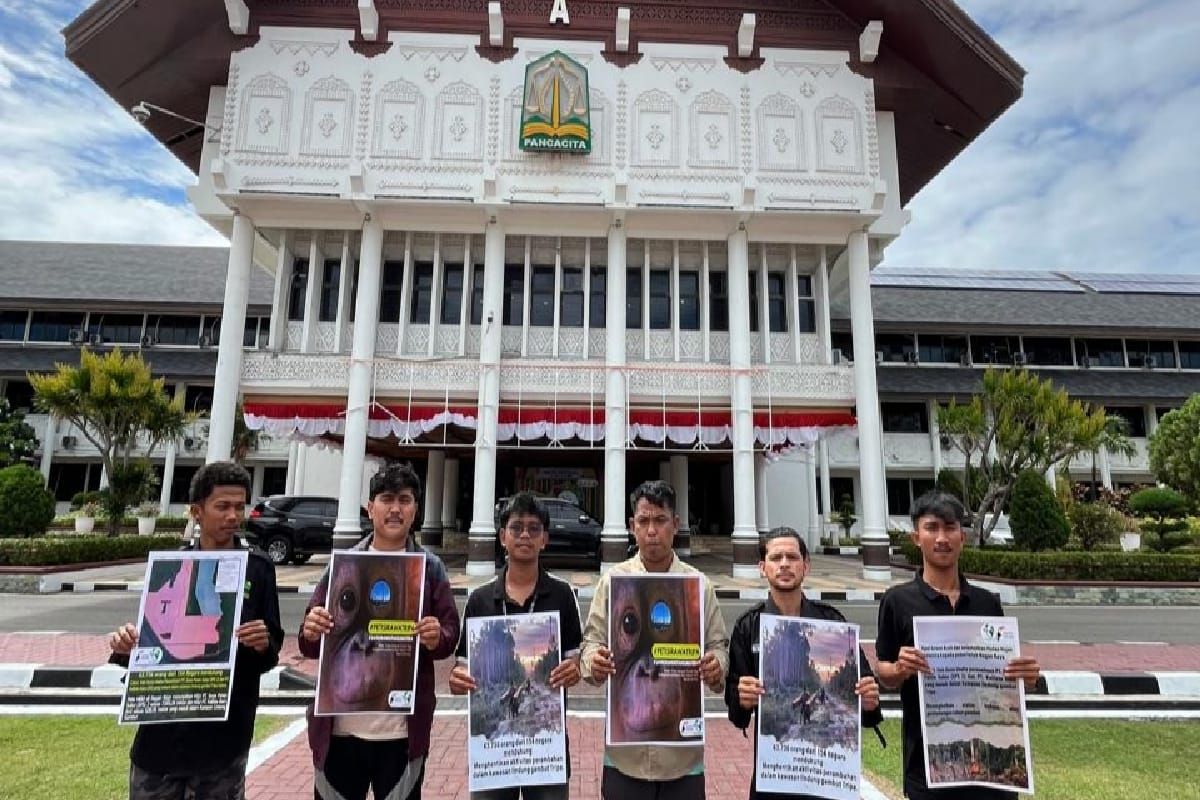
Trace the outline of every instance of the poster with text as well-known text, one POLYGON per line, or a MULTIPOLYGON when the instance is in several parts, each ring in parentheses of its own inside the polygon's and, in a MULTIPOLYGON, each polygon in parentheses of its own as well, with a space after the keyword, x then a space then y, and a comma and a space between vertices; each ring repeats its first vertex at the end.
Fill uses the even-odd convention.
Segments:
POLYGON ((235 632, 240 620, 248 552, 243 550, 203 551, 150 552, 138 614, 136 644, 131 651, 119 718, 120 724, 195 721, 221 721, 227 719, 237 651, 235 632))
POLYGON ((704 648, 703 575, 682 573, 611 574, 610 582, 608 639, 615 670, 607 685, 606 744, 611 745, 654 744, 672 746, 702 744, 705 739, 702 687, 698 667, 704 648))
POLYGON ((468 759, 469 788, 470 792, 543 784, 564 784, 567 780, 567 767, 563 689, 550 688, 550 674, 561 661, 559 619, 558 612, 468 618, 466 629, 469 670, 477 686, 468 698, 469 736, 468 759))
POLYGON ((914 643, 924 654, 934 674, 918 676, 927 783, 931 788, 976 785, 1026 793, 1034 792, 1023 682, 1005 679, 1002 673, 1008 661, 1020 654, 1017 619, 1009 617, 946 617, 914 617, 914 643))
POLYGON ((861 761, 860 699, 854 691, 859 678, 859 629, 858 625, 822 620, 761 614, 760 619, 759 677, 765 691, 759 702, 756 786, 759 792, 809 795, 834 800, 858 800, 860 793, 861 761))
POLYGON ((360 551, 335 551, 331 554, 326 608, 333 620, 333 629, 322 638, 317 680, 315 715, 381 713, 413 713, 419 649, 416 633, 423 601, 425 553, 360 551))

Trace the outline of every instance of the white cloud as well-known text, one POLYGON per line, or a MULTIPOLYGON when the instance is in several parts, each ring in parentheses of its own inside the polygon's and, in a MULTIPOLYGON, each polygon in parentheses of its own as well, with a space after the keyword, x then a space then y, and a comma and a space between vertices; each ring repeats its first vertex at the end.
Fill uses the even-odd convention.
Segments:
POLYGON ((914 222, 886 252, 887 265, 1138 271, 1194 271, 1200 239, 1200 165, 1191 142, 1200 125, 1200 23, 1193 0, 1133 1, 1129 0, 961 0, 964 7, 1028 71, 1023 97, 910 203, 914 222))

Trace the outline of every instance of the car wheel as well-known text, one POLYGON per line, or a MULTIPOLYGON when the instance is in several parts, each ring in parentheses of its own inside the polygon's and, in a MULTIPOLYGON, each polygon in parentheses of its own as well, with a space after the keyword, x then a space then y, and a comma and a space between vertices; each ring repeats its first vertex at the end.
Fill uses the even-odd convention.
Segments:
POLYGON ((293 563, 297 565, 302 565, 308 562, 311 558, 311 554, 297 554, 292 557, 293 563))
POLYGON ((279 566, 287 564, 293 555, 293 548, 292 543, 287 537, 280 535, 276 535, 269 540, 266 547, 267 554, 273 564, 279 566))

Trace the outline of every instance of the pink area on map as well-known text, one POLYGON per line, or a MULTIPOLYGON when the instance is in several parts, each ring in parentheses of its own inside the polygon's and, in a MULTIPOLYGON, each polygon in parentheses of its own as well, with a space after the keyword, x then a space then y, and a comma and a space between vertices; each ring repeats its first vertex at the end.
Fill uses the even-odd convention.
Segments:
POLYGON ((160 640, 163 646, 176 660, 188 660, 204 654, 207 645, 218 642, 219 615, 187 615, 188 595, 194 563, 189 560, 180 561, 179 572, 160 589, 147 594, 145 609, 145 622, 160 640))

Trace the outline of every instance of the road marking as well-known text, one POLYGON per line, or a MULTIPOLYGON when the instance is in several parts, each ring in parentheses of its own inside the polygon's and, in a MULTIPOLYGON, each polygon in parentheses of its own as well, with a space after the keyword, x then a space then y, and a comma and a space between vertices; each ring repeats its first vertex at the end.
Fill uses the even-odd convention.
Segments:
POLYGON ((1116 641, 1115 644, 1119 645, 1142 646, 1167 646, 1169 643, 1158 641, 1116 641))
POLYGON ((1028 640, 1026 644, 1043 645, 1080 645, 1080 641, 1070 640, 1060 640, 1053 639, 1049 640, 1028 640))

